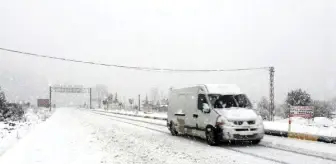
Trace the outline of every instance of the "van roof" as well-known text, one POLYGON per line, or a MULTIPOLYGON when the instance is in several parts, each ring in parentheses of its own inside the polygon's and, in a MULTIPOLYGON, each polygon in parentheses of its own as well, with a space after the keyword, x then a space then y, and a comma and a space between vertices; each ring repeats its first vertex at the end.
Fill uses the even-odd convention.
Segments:
POLYGON ((204 84, 208 91, 208 93, 217 94, 242 94, 242 93, 239 87, 235 84, 204 84))
POLYGON ((187 87, 178 88, 174 88, 173 90, 177 90, 196 87, 201 87, 206 90, 207 90, 208 93, 213 94, 221 94, 225 95, 232 94, 242 94, 242 93, 239 87, 235 84, 200 84, 196 85, 190 85, 187 87))

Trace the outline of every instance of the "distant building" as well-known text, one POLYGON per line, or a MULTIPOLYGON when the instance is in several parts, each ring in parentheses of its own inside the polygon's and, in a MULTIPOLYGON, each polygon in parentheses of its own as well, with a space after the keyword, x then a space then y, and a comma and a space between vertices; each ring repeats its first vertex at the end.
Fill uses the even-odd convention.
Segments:
POLYGON ((50 104, 50 103, 49 99, 37 99, 37 106, 39 107, 43 107, 48 108, 50 104))

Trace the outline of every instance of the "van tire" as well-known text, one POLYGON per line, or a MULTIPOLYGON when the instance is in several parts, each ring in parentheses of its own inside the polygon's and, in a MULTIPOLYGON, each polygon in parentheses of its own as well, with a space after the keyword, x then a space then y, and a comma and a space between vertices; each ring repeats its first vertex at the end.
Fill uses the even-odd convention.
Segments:
POLYGON ((207 126, 205 130, 206 140, 209 145, 214 146, 218 144, 218 139, 215 128, 211 126, 207 126))
POLYGON ((172 135, 173 136, 177 136, 178 134, 177 130, 176 130, 173 122, 170 123, 170 128, 169 129, 172 135))

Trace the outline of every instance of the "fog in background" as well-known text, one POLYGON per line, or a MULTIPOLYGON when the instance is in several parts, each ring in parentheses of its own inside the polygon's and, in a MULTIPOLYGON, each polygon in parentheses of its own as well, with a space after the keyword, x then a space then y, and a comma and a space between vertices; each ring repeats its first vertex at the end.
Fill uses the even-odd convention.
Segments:
MULTIPOLYGON (((276 103, 282 103, 289 89, 302 88, 308 91, 314 99, 330 99, 336 96, 336 0, 256 0, 252 1, 220 0, 214 1, 182 0, 124 0, 120 1, 100 0, 90 0, 26 1, 20 0, 12 1, 0 0, 0 47, 46 55, 119 65, 185 69, 225 69, 270 66, 275 66, 275 85, 276 103)), ((89 87, 104 83, 112 93, 118 92, 118 96, 135 98, 139 94, 145 95, 150 93, 151 88, 156 87, 166 92, 170 86, 206 83, 236 83, 254 100, 259 100, 261 96, 268 96, 269 92, 268 70, 260 70, 240 72, 182 73, 144 72, 140 71, 73 63, 30 57, 8 52, 0 51, 0 85, 6 93, 9 100, 29 100, 33 102, 39 97, 48 98, 48 85, 57 84, 77 84, 89 87)), ((62 95, 60 99, 69 100, 69 96, 62 95)))

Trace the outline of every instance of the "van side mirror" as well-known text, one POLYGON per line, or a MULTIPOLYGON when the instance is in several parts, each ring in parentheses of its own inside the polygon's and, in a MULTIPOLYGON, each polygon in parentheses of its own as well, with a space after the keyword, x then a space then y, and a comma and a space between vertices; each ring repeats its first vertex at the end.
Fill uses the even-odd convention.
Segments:
POLYGON ((210 113, 210 107, 207 103, 203 103, 203 110, 201 110, 205 113, 210 113))

